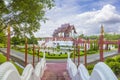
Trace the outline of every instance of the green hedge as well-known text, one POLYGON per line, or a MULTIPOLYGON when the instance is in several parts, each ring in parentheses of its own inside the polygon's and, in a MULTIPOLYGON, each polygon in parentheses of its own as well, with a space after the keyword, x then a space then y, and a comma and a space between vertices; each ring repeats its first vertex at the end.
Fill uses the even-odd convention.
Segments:
MULTIPOLYGON (((52 54, 46 53, 45 57, 48 59, 64 59, 68 57, 68 55, 66 54, 52 54)), ((43 53, 41 51, 40 53, 40 57, 43 57, 43 53)))
POLYGON ((120 75, 120 56, 116 56, 112 58, 107 58, 105 61, 105 62, 113 71, 116 75, 120 75))
POLYGON ((94 54, 98 52, 99 51, 93 51, 89 50, 91 51, 87 51, 87 54, 94 54))
POLYGON ((111 62, 107 64, 109 65, 109 66, 117 76, 118 75, 120 74, 120 63, 118 62, 111 62))
POLYGON ((115 57, 116 61, 120 63, 120 55, 115 57))
POLYGON ((105 61, 107 63, 114 62, 117 61, 113 58, 107 58, 105 61))

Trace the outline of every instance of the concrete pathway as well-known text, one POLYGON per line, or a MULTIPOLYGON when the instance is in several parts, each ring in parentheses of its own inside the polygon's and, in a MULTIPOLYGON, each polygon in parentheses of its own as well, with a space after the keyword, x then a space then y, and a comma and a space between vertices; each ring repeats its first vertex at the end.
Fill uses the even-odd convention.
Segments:
MULTIPOLYGON (((25 58, 25 54, 22 52, 21 52, 11 49, 10 54, 11 55, 22 60, 23 61, 25 61, 24 56, 25 58)), ((32 63, 33 56, 29 54, 28 55, 28 63, 32 63)), ((0 50, 6 53, 7 49, 6 51, 6 48, 0 48, 0 50)), ((37 56, 35 59, 36 63, 37 61, 37 56)))

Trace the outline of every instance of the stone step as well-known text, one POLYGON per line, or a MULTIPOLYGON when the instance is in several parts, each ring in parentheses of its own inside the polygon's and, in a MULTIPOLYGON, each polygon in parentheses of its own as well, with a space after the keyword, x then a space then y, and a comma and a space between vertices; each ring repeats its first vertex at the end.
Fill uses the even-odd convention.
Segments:
POLYGON ((42 78, 42 80, 71 80, 66 69, 66 63, 47 63, 46 68, 46 69, 42 78))

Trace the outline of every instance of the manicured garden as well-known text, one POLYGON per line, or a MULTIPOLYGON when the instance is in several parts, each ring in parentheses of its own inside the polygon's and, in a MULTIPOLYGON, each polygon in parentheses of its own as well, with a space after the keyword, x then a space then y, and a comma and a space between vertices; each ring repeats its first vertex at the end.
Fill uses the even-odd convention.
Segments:
MULTIPOLYGON (((46 59, 66 59, 68 56, 66 52, 62 52, 59 54, 51 53, 48 51, 46 51, 46 57, 45 55, 46 59)), ((99 50, 90 49, 89 51, 88 49, 87 53, 86 51, 87 55, 98 54, 99 52, 99 50)), ((21 51, 19 52, 25 53, 25 49, 23 48, 15 47, 13 47, 11 48, 17 51, 21 51)), ((33 55, 33 49, 32 48, 28 48, 28 54, 33 55)), ((69 56, 72 58, 74 58, 74 51, 70 51, 71 55, 69 56)), ((80 56, 84 56, 84 51, 80 51, 80 56)), ((40 52, 39 55, 39 57, 43 57, 43 52, 40 52)), ((35 56, 38 56, 38 52, 39 51, 35 50, 35 56)), ((75 57, 78 57, 78 53, 77 54, 76 52, 75 57)), ((109 50, 106 51, 106 50, 103 51, 108 52, 109 50)))

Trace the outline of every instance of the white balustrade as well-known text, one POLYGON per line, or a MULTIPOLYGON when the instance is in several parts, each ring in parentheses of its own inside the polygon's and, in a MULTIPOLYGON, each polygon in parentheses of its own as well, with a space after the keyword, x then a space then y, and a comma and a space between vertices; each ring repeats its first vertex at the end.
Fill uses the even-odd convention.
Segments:
MULTIPOLYGON (((114 73, 113 72, 105 63, 101 62, 100 62, 96 64, 94 68, 91 76, 90 79, 91 80, 95 80, 99 77, 100 77, 104 80, 118 80, 114 73), (95 75, 96 75, 96 76, 95 77, 95 75), (95 79, 93 79, 93 78, 94 78, 95 79)), ((98 80, 100 80, 99 78, 98 80)))
POLYGON ((74 64, 70 58, 68 58, 67 63, 67 69, 71 79, 74 80, 76 80, 77 72, 77 68, 75 64, 74 64))
POLYGON ((17 79, 15 80, 20 80, 20 75, 19 74, 17 70, 13 64, 9 62, 6 62, 0 65, 0 80, 6 80, 4 79, 8 80, 9 76, 8 74, 13 75, 9 73, 15 73, 16 75, 16 77, 13 77, 17 79), (17 78, 18 76, 19 78, 17 78), (8 77, 8 78, 7 79, 7 77, 8 77))
POLYGON ((89 76, 90 78, 88 71, 84 65, 82 64, 80 64, 78 68, 78 76, 80 80, 89 80, 89 76))
POLYGON ((42 58, 40 62, 37 62, 39 63, 35 66, 35 70, 31 64, 28 64, 25 68, 21 76, 20 75, 14 65, 10 62, 6 62, 0 65, 0 80, 41 80, 43 74, 45 69, 46 63, 46 62, 45 58, 42 58))
MULTIPOLYGON (((67 63, 67 69, 71 79, 74 80, 118 80, 114 73, 113 72, 105 63, 101 62, 97 63, 94 68, 92 73, 91 76, 89 74, 85 66, 82 64, 79 65, 77 69, 77 67, 70 58, 68 58, 67 63)), ((35 70, 31 64, 28 64, 25 68, 21 76, 19 74, 17 70, 13 64, 9 62, 6 62, 0 65, 0 80, 41 80, 42 76, 43 76, 46 65, 46 61, 45 58, 42 58, 40 62, 37 62, 39 63, 35 66, 35 70)))
POLYGON ((91 75, 91 77, 88 72, 88 71, 84 65, 82 64, 81 63, 78 67, 78 70, 76 66, 70 58, 68 58, 67 63, 67 68, 69 75, 72 80, 118 80, 114 73, 113 72, 104 62, 100 62, 96 64, 91 75))

